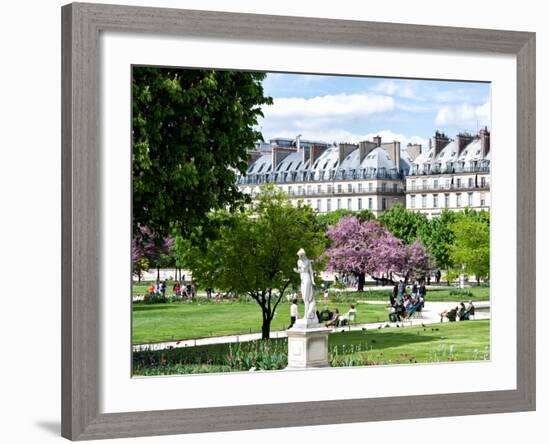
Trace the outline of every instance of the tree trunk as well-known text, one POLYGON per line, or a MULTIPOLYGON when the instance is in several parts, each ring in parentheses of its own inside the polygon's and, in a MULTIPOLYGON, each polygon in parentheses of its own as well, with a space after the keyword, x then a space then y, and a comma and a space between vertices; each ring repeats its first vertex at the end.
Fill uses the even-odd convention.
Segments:
POLYGON ((160 280, 160 267, 157 266, 157 282, 161 281, 160 280))
POLYGON ((262 340, 265 340, 270 338, 270 329, 271 319, 268 317, 263 316, 262 331, 262 340))
POLYGON ((362 292, 364 291, 365 279, 365 273, 358 273, 358 292, 362 292))

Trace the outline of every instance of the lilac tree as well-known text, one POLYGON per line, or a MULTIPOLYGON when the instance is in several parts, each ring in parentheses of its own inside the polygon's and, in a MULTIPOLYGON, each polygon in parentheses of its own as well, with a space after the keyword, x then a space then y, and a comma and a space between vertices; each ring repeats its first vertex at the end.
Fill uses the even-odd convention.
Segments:
POLYGON ((412 244, 406 247, 406 257, 400 274, 404 277, 405 281, 412 280, 416 280, 420 281, 424 280, 432 268, 432 258, 426 247, 418 241, 414 241, 412 244))
POLYGON ((401 240, 391 234, 385 226, 376 220, 370 220, 362 222, 355 217, 345 217, 327 231, 327 235, 331 241, 331 245, 325 253, 328 259, 327 270, 337 272, 354 273, 358 278, 358 291, 363 291, 366 274, 370 275, 374 280, 383 280, 390 279, 394 275, 399 275, 406 280, 426 273, 429 268, 430 261, 428 252, 420 243, 415 241, 412 245, 408 246, 401 240))
POLYGON ((173 244, 173 239, 169 237, 163 237, 158 235, 149 228, 141 225, 132 240, 132 265, 133 273, 138 276, 138 280, 141 281, 143 271, 151 267, 157 267, 157 281, 160 277, 160 267, 165 260, 170 256, 173 244))

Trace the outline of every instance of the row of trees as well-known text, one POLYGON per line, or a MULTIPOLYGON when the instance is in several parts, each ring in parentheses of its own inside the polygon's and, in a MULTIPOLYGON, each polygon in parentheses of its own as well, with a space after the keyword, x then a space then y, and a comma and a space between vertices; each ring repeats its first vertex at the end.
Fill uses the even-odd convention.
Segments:
MULTIPOLYGON (((380 215, 377 220, 388 231, 402 243, 396 242, 386 234, 378 235, 382 229, 369 222, 376 219, 373 213, 367 209, 357 212, 343 209, 318 216, 320 224, 335 236, 335 240, 341 241, 335 231, 340 231, 344 234, 350 232, 350 242, 356 243, 371 244, 373 237, 378 244, 387 246, 383 251, 390 251, 393 258, 392 266, 382 265, 378 267, 374 264, 383 264, 386 260, 383 256, 375 254, 379 249, 372 250, 372 253, 353 253, 346 248, 345 243, 335 248, 334 268, 358 274, 367 273, 377 280, 384 272, 395 270, 397 275, 406 278, 408 269, 403 259, 407 257, 405 249, 415 249, 414 257, 418 257, 421 263, 425 263, 426 253, 430 256, 430 269, 435 268, 446 272, 446 278, 451 281, 462 273, 475 276, 478 281, 489 278, 490 222, 489 212, 466 209, 461 212, 444 211, 437 217, 430 219, 424 214, 408 210, 401 205, 396 205, 380 215), (337 260, 339 250, 343 250, 347 253, 340 255, 343 259, 337 260), (345 219, 352 216, 357 219, 352 223, 345 219), (360 236, 357 229, 361 225, 360 236), (364 241, 357 237, 367 237, 364 241), (372 232, 367 235, 365 231, 372 232)), ((417 272, 408 274, 410 278, 422 278, 422 273, 417 272)))
POLYGON ((478 281, 489 278, 490 234, 490 213, 486 211, 478 211, 467 208, 459 213, 445 210, 437 217, 429 219, 424 214, 408 210, 400 205, 396 205, 381 215, 379 219, 393 234, 407 244, 417 241, 426 247, 433 259, 433 267, 446 271, 447 280, 452 280, 459 274, 474 275, 478 281))
POLYGON ((355 274, 358 278, 359 292, 363 290, 366 275, 385 281, 423 279, 437 267, 446 266, 447 274, 451 278, 459 273, 475 274, 479 279, 489 277, 489 217, 487 213, 468 211, 461 213, 444 212, 440 218, 430 220, 423 216, 400 207, 394 207, 377 219, 365 212, 358 214, 342 213, 327 223, 326 215, 319 216, 308 206, 292 206, 285 194, 275 187, 267 185, 253 204, 238 211, 218 210, 210 213, 211 224, 218 227, 217 233, 198 242, 193 239, 201 236, 201 228, 196 229, 187 240, 177 234, 173 238, 156 235, 150 229, 142 230, 134 241, 133 258, 135 272, 146 268, 144 264, 183 267, 192 270, 194 279, 200 287, 212 287, 248 295, 257 302, 262 314, 262 336, 268 338, 272 319, 279 304, 286 292, 298 287, 299 277, 293 270, 296 264, 298 250, 304 247, 309 257, 314 258, 316 271, 328 270, 355 274))

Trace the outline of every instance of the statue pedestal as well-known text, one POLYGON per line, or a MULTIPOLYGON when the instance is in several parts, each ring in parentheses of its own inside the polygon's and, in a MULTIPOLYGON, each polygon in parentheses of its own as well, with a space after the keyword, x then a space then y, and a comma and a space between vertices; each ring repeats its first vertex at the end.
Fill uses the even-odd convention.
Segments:
POLYGON ((295 326, 287 331, 288 341, 288 369, 298 369, 316 367, 329 367, 328 346, 328 336, 331 330, 319 323, 301 319, 296 322, 295 326))

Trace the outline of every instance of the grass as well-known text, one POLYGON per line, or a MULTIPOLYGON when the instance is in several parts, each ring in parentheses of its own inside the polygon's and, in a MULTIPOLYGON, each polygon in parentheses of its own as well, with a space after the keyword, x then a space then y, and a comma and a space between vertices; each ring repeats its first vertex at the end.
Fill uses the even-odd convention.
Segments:
POLYGON ((329 337, 329 346, 337 347, 336 354, 339 358, 350 357, 365 360, 374 365, 390 364, 440 362, 449 361, 462 361, 488 359, 490 335, 490 322, 486 320, 437 324, 431 324, 424 327, 420 326, 374 330, 333 334, 329 337))
MULTIPOLYGON (((452 287, 445 287, 443 283, 442 286, 437 288, 428 288, 427 297, 428 301, 436 302, 461 301, 465 300, 482 301, 488 301, 490 296, 489 291, 489 286, 484 285, 480 286, 475 286, 465 289, 459 289, 452 287)), ((366 291, 362 292, 350 291, 341 291, 329 290, 332 298, 338 300, 345 302, 353 302, 359 300, 372 300, 377 301, 384 300, 388 300, 391 289, 382 290, 375 287, 366 287, 366 291)), ((145 295, 148 291, 149 283, 134 283, 132 291, 134 295, 145 295)), ((172 290, 173 282, 167 282, 167 296, 172 295, 172 290)), ((320 298, 323 292, 319 290, 316 293, 320 298)), ((204 292, 199 291, 199 295, 204 295, 204 292)), ((407 291, 410 292, 410 286, 407 291)))
MULTIPOLYGON (((476 301, 489 301, 490 296, 489 287, 485 286, 466 288, 468 289, 459 289, 451 287, 447 288, 429 288, 427 292, 426 300, 430 302, 450 302, 471 300, 476 301)), ((371 301, 387 301, 391 292, 390 288, 386 290, 374 289, 369 289, 365 292, 347 291, 338 292, 334 291, 329 291, 332 299, 343 301, 351 300, 354 301, 360 300, 371 301)), ((408 288, 408 293, 411 291, 408 288)))
MULTIPOLYGON (((256 302, 249 302, 225 301, 205 302, 180 302, 161 304, 149 304, 133 303, 133 329, 132 340, 134 344, 148 343, 199 338, 235 334, 243 334, 261 331, 261 311, 256 302)), ((361 304, 357 309, 357 323, 376 322, 387 319, 387 308, 383 305, 367 305, 361 304)), ((278 307, 271 325, 271 331, 286 330, 289 323, 289 305, 285 300, 278 307)), ((349 308, 349 302, 328 303, 331 310, 338 308, 341 313, 346 313, 349 308)), ((323 309, 324 303, 320 301, 316 304, 319 310, 323 309)), ((303 312, 302 305, 299 312, 303 312)))
MULTIPOLYGON (((490 322, 486 320, 462 322, 438 324, 425 327, 410 327, 335 333, 329 335, 329 348, 332 366, 383 365, 489 360, 490 338, 490 322)), ((279 358, 273 365, 272 369, 284 368, 287 363, 281 361, 281 351, 286 345, 286 339, 273 339, 266 343, 261 341, 239 344, 222 344, 174 349, 165 351, 134 353, 134 375, 150 375, 212 373, 245 370, 257 365, 255 360, 263 348, 267 352, 271 349, 277 351, 279 358), (237 367, 229 365, 227 357, 241 354, 248 367, 244 365, 237 367), (254 359, 246 360, 255 349, 254 359)), ((264 353, 263 360, 267 358, 270 353, 264 353)))

